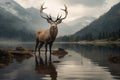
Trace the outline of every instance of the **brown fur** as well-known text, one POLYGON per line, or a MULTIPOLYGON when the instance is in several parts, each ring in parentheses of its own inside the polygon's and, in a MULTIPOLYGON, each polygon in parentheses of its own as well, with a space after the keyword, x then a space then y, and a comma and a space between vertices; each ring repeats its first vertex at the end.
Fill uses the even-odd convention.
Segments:
POLYGON ((43 30, 45 29, 39 30, 36 34, 36 40, 39 40, 37 41, 47 43, 53 41, 54 41, 57 35, 58 31, 57 27, 56 27, 55 31, 53 27, 53 30, 51 26, 50 29, 43 30))

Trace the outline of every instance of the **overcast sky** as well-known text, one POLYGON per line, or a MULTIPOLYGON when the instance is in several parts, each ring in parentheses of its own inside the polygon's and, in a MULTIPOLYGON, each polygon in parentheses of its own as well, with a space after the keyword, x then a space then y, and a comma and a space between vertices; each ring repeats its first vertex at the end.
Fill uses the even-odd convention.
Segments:
POLYGON ((69 13, 68 18, 64 21, 67 22, 68 22, 81 17, 88 16, 98 17, 108 11, 111 7, 119 2, 120 2, 120 0, 14 0, 17 2, 25 8, 34 7, 39 9, 40 5, 44 2, 45 2, 45 5, 44 6, 48 8, 45 11, 45 13, 51 14, 53 16, 57 16, 58 12, 59 14, 63 14, 63 13, 60 9, 60 8, 64 8, 64 4, 66 4, 68 8, 69 13))

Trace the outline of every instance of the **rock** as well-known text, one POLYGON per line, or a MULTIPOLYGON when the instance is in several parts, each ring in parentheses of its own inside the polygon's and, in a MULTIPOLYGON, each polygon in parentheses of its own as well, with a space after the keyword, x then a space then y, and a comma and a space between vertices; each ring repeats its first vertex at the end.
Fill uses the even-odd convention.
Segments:
POLYGON ((1 50, 0 48, 0 58, 5 59, 5 58, 9 58, 11 55, 8 51, 4 50, 1 50))
POLYGON ((28 49, 21 47, 16 47, 16 49, 9 49, 8 52, 15 55, 27 55, 25 54, 30 55, 33 53, 33 50, 28 49))
POLYGON ((53 63, 59 63, 61 61, 53 61, 53 63))
POLYGON ((23 51, 26 50, 22 47, 16 47, 16 50, 19 51, 23 51))
POLYGON ((110 62, 113 63, 120 63, 120 56, 110 56, 109 59, 110 62))
POLYGON ((17 62, 21 63, 22 62, 26 59, 28 59, 34 55, 28 54, 14 54, 14 58, 17 62))
POLYGON ((58 50, 55 50, 51 53, 54 55, 59 57, 57 58, 63 58, 66 54, 67 56, 68 52, 61 48, 58 48, 58 50))
POLYGON ((70 57, 73 55, 68 55, 70 57))
POLYGON ((58 48, 59 51, 66 51, 62 48, 58 48))
POLYGON ((7 66, 11 63, 13 62, 13 55, 7 51, 5 50, 1 50, 0 48, 0 68, 3 68, 7 66))
POLYGON ((0 49, 0 68, 4 68, 13 62, 13 59, 20 63, 26 59, 28 59, 33 56, 32 54, 33 50, 22 48, 24 47, 16 47, 16 49, 5 49, 7 50, 0 49))

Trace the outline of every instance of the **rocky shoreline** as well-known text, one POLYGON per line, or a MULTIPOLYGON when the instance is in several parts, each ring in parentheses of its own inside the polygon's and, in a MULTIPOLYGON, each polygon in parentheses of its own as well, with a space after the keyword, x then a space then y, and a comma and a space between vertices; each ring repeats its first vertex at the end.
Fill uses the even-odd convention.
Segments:
MULTIPOLYGON (((33 55, 34 57, 34 50, 28 49, 21 47, 17 47, 14 49, 0 49, 0 68, 3 68, 13 62, 13 59, 18 62, 21 63, 23 60, 31 58, 33 55)), ((61 58, 64 57, 67 53, 68 55, 68 52, 61 48, 58 48, 58 50, 54 50, 52 51, 52 55, 59 57, 57 58, 61 58)), ((40 50, 43 52, 44 52, 44 50, 40 50)))

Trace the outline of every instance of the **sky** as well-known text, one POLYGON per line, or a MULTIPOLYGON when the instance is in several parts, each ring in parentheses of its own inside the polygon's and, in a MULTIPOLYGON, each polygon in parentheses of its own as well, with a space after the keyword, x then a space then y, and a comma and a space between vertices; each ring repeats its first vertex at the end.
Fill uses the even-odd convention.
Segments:
POLYGON ((119 2, 120 2, 120 0, 14 0, 18 3, 25 8, 29 8, 32 7, 39 9, 41 4, 45 3, 44 6, 44 7, 48 7, 47 8, 45 11, 45 13, 50 14, 55 17, 59 14, 65 15, 64 14, 64 12, 60 9, 63 8, 64 8, 64 4, 66 4, 67 5, 69 14, 67 18, 64 22, 66 22, 66 23, 70 21, 75 20, 75 19, 87 16, 98 17, 100 16, 109 10, 111 7, 119 2))

